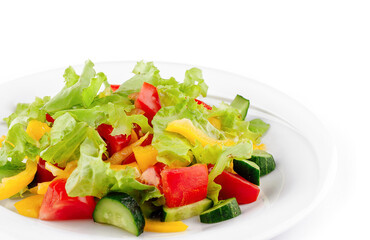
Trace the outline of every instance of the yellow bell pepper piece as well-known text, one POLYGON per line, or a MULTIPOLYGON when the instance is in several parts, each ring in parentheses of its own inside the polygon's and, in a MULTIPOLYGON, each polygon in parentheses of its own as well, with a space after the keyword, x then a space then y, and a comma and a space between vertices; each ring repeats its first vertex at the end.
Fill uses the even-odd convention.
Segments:
POLYGON ((14 195, 26 187, 30 183, 31 183, 36 173, 37 169, 37 164, 36 162, 31 160, 27 160, 26 167, 26 169, 18 174, 14 176, 7 178, 3 178, 0 184, 0 200, 3 200, 8 198, 14 195))
POLYGON ((186 138, 193 144, 197 141, 198 141, 203 145, 201 146, 212 145, 216 145, 223 146, 221 145, 230 146, 235 145, 235 143, 230 139, 223 140, 219 140, 212 138, 208 136, 201 130, 194 126, 192 122, 188 119, 184 119, 172 121, 167 126, 166 131, 177 133, 182 135, 186 138))
POLYGON ((157 161, 156 159, 158 154, 157 150, 151 145, 147 145, 149 146, 143 146, 145 147, 139 146, 133 148, 134 155, 138 165, 139 165, 141 171, 143 172, 148 168, 154 165, 157 161))
POLYGON ((263 144, 257 145, 253 144, 253 150, 257 150, 255 149, 262 150, 266 150, 266 148, 265 144, 263 144))
POLYGON ((24 216, 33 218, 37 218, 39 217, 39 213, 42 203, 44 196, 45 195, 34 195, 21 200, 14 204, 15 207, 19 213, 20 214, 24 216))
POLYGON ((221 123, 220 119, 219 119, 215 117, 210 117, 208 120, 213 126, 219 130, 221 129, 221 123))
POLYGON ((26 131, 29 136, 38 141, 40 140, 43 135, 47 132, 50 132, 51 128, 45 123, 43 123, 37 120, 31 120, 28 124, 26 131))
POLYGON ((180 232, 185 231, 188 227, 187 225, 180 221, 170 222, 164 222, 156 221, 145 219, 145 224, 144 231, 153 232, 160 232, 164 233, 169 232, 180 232))
POLYGON ((52 173, 54 177, 55 176, 61 176, 64 172, 64 170, 57 167, 52 164, 48 163, 50 162, 45 162, 45 169, 52 173))
POLYGON ((47 191, 49 186, 52 182, 53 181, 48 181, 50 182, 46 182, 38 183, 39 184, 35 187, 37 188, 37 192, 35 193, 43 195, 46 194, 47 191))
POLYGON ((0 137, 0 149, 2 147, 2 143, 6 138, 5 134, 4 136, 0 137))
POLYGON ((139 170, 140 170, 139 165, 135 162, 133 162, 133 163, 121 165, 110 165, 110 168, 114 170, 123 170, 127 168, 127 167, 131 167, 136 168, 139 170))

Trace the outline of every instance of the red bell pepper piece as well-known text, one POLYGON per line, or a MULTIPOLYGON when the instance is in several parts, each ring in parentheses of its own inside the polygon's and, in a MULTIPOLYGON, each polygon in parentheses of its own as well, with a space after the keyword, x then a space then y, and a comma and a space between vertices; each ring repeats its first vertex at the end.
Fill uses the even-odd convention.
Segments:
POLYGON ((169 169, 165 169, 161 172, 163 191, 166 201, 166 205, 171 208, 190 204, 199 201, 207 197, 208 174, 208 170, 206 164, 197 164, 190 167, 175 168, 169 169))
POLYGON ((125 147, 128 146, 131 139, 131 135, 127 136, 128 135, 118 135, 112 136, 111 134, 114 128, 110 125, 104 124, 102 124, 98 126, 97 130, 100 135, 107 144, 107 149, 109 153, 110 156, 119 151, 125 147))
POLYGON ((119 85, 111 84, 110 86, 113 92, 115 92, 117 90, 119 90, 117 89, 121 86, 119 85))
POLYGON ((223 171, 220 175, 215 178, 214 182, 222 186, 222 188, 219 194, 219 200, 223 200, 235 197, 239 204, 244 204, 251 203, 257 200, 260 190, 258 186, 251 183, 240 176, 226 171, 223 171))
POLYGON ((81 219, 88 219, 92 218, 93 212, 95 208, 96 203, 94 197, 90 196, 84 197, 69 197, 67 194, 65 189, 66 179, 59 179, 52 182, 49 186, 42 203, 39 214, 39 218, 42 220, 58 220, 81 219))
POLYGON ((158 92, 156 87, 148 83, 144 82, 144 83, 135 102, 135 107, 144 111, 144 116, 148 117, 149 123, 150 123, 157 112, 160 110, 161 106, 159 97, 158 92))
POLYGON ((193 99, 198 103, 196 104, 202 105, 208 110, 212 110, 212 107, 209 105, 200 100, 196 99, 193 99))
POLYGON ((55 177, 51 172, 46 169, 45 164, 46 161, 40 158, 37 165, 37 170, 35 178, 34 182, 35 181, 36 183, 47 182, 53 180, 55 177))
POLYGON ((55 120, 52 118, 50 114, 46 113, 46 120, 49 122, 54 123, 55 120))

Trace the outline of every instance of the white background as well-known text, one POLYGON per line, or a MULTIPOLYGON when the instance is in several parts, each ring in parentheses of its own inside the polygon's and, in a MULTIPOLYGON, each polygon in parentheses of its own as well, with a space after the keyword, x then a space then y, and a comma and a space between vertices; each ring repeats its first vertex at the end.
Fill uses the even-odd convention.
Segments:
POLYGON ((370 130, 369 106, 370 54, 370 3, 366 1, 286 1, 130 1, 15 1, 0 1, 0 83, 37 72, 83 63, 87 58, 95 62, 126 60, 138 60, 176 62, 221 69, 249 77, 269 85, 289 95, 310 109, 326 125, 338 147, 339 157, 338 173, 334 184, 326 198, 309 216, 276 239, 369 239, 368 226, 370 191, 369 184, 370 158, 368 153, 370 130))

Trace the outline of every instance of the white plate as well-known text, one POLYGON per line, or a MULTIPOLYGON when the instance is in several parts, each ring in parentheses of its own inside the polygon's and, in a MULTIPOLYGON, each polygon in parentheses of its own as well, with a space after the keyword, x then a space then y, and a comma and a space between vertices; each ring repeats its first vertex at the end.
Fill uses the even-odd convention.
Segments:
MULTIPOLYGON (((329 188, 336 170, 336 158, 334 148, 328 135, 320 122, 307 110, 292 99, 276 90, 255 81, 229 73, 217 70, 201 68, 209 88, 209 95, 206 101, 212 104, 216 104, 221 101, 230 102, 236 94, 240 94, 251 100, 251 106, 247 119, 259 117, 272 125, 263 140, 269 151, 275 158, 277 165, 276 170, 261 179, 261 194, 255 203, 241 206, 242 215, 228 221, 216 224, 201 224, 196 217, 185 221, 189 226, 188 230, 182 233, 168 234, 152 233, 146 232, 139 237, 146 239, 181 238, 203 239, 213 237, 226 239, 232 237, 239 239, 263 239, 270 238, 286 230, 305 216, 317 205, 329 188)), ((89 239, 136 238, 119 229, 109 226, 97 224, 92 221, 78 221, 48 222, 23 217, 14 212, 13 202, 9 200, 0 201, 0 231, 2 235, 6 234, 17 239, 23 237, 31 238, 60 239, 89 239)), ((6 83, 0 87, 0 118, 8 116, 14 109, 17 102, 32 102, 35 96, 55 95, 63 86, 63 69, 36 74, 6 83)), ((104 72, 111 83, 119 83, 130 78, 134 62, 97 63, 95 70, 104 72)), ((174 76, 178 80, 182 80, 185 70, 193 67, 179 64, 155 63, 161 71, 162 77, 174 76)), ((6 133, 6 127, 3 122, 0 126, 0 136, 6 133)), ((75 68, 79 73, 82 68, 80 66, 75 68)))

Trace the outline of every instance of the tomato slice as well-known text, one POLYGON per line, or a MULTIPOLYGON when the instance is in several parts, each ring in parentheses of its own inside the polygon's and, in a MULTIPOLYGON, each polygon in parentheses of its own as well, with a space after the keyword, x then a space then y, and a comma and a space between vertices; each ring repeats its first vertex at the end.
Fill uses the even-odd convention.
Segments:
POLYGON ((102 124, 98 126, 97 130, 100 135, 107 144, 107 149, 109 153, 110 156, 119 151, 125 147, 128 146, 131 139, 131 135, 127 136, 128 135, 118 135, 112 136, 111 134, 114 128, 110 125, 104 124, 102 124))
POLYGON ((121 86, 119 85, 111 84, 110 86, 113 92, 115 92, 117 90, 119 90, 117 89, 121 86))
POLYGON ((157 111, 158 112, 160 110, 161 106, 159 97, 158 92, 156 87, 148 83, 144 82, 144 83, 135 102, 135 107, 144 111, 144 115, 148 118, 150 124, 157 111))
POLYGON ((156 187, 163 193, 163 188, 161 176, 161 172, 168 166, 160 162, 157 162, 154 166, 150 167, 144 171, 140 177, 140 181, 145 184, 150 185, 152 185, 156 187))
POLYGON ((208 110, 212 110, 212 107, 209 105, 200 100, 196 99, 193 99, 198 103, 196 104, 202 105, 208 110))
POLYGON ((166 205, 171 208, 190 204, 201 200, 205 198, 207 194, 208 176, 208 170, 206 164, 195 164, 195 165, 188 167, 165 169, 161 172, 163 191, 166 201, 166 205))
POLYGON ((51 172, 46 169, 45 165, 46 161, 40 158, 37 165, 37 170, 35 178, 36 183, 47 182, 53 180, 55 177, 51 172))
POLYGON ((235 197, 239 204, 244 204, 251 203, 257 200, 260 190, 258 186, 251 183, 240 176, 226 171, 222 171, 224 172, 215 178, 215 183, 220 184, 222 188, 219 194, 219 200, 223 200, 235 197))
POLYGON ((84 197, 69 197, 67 194, 65 189, 66 179, 59 179, 52 182, 49 186, 42 203, 39 214, 39 218, 42 220, 58 220, 81 219, 91 219, 95 208, 96 203, 94 197, 90 196, 84 197))

